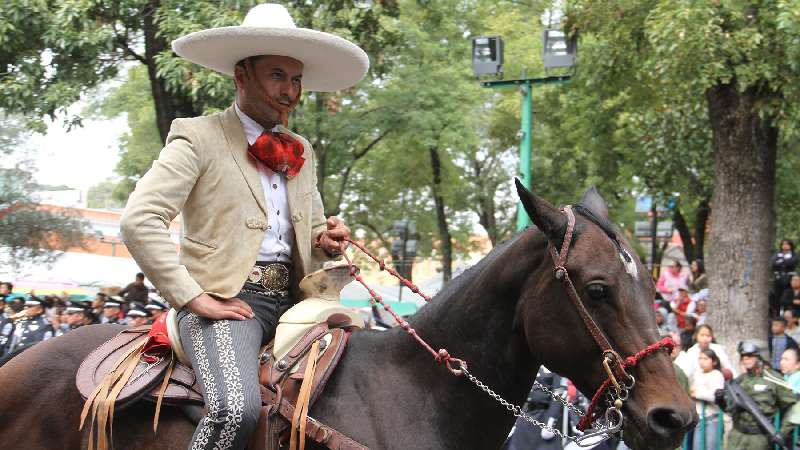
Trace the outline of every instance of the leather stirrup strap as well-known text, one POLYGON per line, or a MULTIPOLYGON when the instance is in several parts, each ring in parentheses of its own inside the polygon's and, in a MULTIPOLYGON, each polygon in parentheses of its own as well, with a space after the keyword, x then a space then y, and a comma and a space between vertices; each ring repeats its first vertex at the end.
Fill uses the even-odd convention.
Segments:
POLYGON ((310 396, 319 349, 319 340, 315 340, 308 354, 303 382, 301 386, 292 420, 290 435, 290 445, 289 450, 298 450, 298 442, 299 444, 299 450, 304 450, 305 446, 305 433, 310 396))
POLYGON ((173 351, 171 357, 171 361, 164 376, 158 395, 157 400, 155 412, 154 416, 153 427, 154 435, 157 431, 158 423, 163 399, 171 377, 175 364, 176 357, 173 351))

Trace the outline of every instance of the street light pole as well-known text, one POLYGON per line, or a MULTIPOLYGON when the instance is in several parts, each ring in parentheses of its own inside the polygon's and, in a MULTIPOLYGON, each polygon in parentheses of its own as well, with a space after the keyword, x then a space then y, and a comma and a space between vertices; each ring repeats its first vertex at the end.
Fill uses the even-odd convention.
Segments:
MULTIPOLYGON (((483 81, 481 86, 489 88, 502 88, 515 87, 521 89, 522 97, 520 156, 519 175, 526 188, 531 189, 532 179, 531 161, 532 157, 532 140, 533 106, 532 93, 534 85, 555 84, 564 83, 570 79, 571 75, 552 76, 540 78, 527 78, 524 71, 521 79, 483 81)), ((517 232, 525 229, 531 222, 520 202, 517 212, 517 232)))
MULTIPOLYGON (((531 168, 532 152, 532 86, 531 80, 527 80, 521 89, 523 97, 522 102, 521 125, 520 164, 519 170, 523 185, 530 190, 532 182, 532 172, 531 168)), ((525 229, 530 224, 530 219, 520 201, 517 206, 517 231, 525 229)), ((527 73, 523 71, 523 79, 527 73)))

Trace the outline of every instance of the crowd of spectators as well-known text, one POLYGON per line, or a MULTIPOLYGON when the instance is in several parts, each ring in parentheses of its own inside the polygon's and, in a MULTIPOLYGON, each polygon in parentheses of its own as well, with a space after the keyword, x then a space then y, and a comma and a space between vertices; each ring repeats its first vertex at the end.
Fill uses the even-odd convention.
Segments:
POLYGON ((40 295, 33 291, 21 295, 13 293, 13 284, 9 282, 0 282, 0 357, 21 351, 39 342, 64 334, 82 326, 93 324, 118 324, 132 326, 147 325, 156 320, 169 309, 169 304, 155 292, 151 292, 145 284, 145 276, 141 273, 137 273, 133 282, 121 289, 101 289, 93 298, 88 296, 72 296, 65 292, 60 295, 51 294, 40 295))
MULTIPOLYGON (((657 325, 661 334, 671 336, 677 345, 673 355, 679 379, 683 379, 688 393, 696 402, 698 415, 702 417, 703 427, 695 430, 685 448, 716 448, 718 436, 717 421, 722 417, 719 405, 727 406, 719 398, 730 389, 725 380, 734 380, 746 389, 757 388, 752 394, 764 414, 772 420, 779 409, 785 414, 785 422, 792 427, 798 425, 790 422, 789 405, 794 403, 800 390, 800 323, 800 276, 795 272, 798 260, 791 240, 783 240, 778 251, 772 259, 773 280, 769 295, 769 321, 763 325, 769 330, 766 350, 754 345, 743 335, 738 350, 741 357, 737 365, 731 362, 727 349, 715 341, 713 328, 706 323, 708 307, 714 308, 713 295, 709 296, 708 281, 703 261, 692 261, 688 270, 677 260, 661 272, 656 284, 657 294, 654 306, 657 325), (770 401, 759 390, 778 389, 770 401)), ((731 413, 734 422, 733 439, 744 439, 748 446, 755 445, 756 441, 746 441, 768 433, 756 427, 748 427, 748 419, 737 410, 724 409, 731 413)))

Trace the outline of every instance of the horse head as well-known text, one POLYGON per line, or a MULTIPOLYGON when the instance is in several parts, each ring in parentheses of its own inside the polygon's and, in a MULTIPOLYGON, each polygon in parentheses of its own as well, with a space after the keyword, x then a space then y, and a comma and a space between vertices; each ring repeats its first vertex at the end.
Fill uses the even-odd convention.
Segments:
MULTIPOLYGON (((527 245, 551 245, 556 255, 567 239, 566 258, 562 263, 567 272, 561 275, 554 268, 552 258, 543 258, 544 267, 531 271, 520 291, 515 326, 521 328, 529 350, 547 367, 571 379, 582 392, 591 397, 612 374, 621 383, 633 384, 622 405, 624 440, 633 448, 663 449, 676 448, 683 434, 694 426, 697 420, 693 402, 678 384, 671 359, 666 351, 659 350, 642 357, 636 364, 623 372, 622 366, 613 366, 660 340, 652 307, 655 291, 652 278, 623 236, 611 225, 606 204, 594 188, 589 189, 579 203, 573 206, 574 225, 569 227, 569 214, 533 194, 517 181, 517 189, 524 208, 534 224, 548 239, 524 239, 527 245), (611 371, 604 367, 603 360, 608 356, 601 347, 608 345, 621 361, 611 361, 611 371), (562 332, 555 334, 541 326, 543 321, 560 323, 562 332), (569 297, 565 276, 574 285, 575 299, 569 297)), ((598 407, 605 409, 614 406, 601 401, 598 407)))

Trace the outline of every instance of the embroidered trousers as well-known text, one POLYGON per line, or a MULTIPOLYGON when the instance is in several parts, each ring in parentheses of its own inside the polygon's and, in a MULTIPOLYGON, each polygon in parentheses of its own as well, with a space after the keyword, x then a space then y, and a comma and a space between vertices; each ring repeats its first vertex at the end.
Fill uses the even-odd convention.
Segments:
POLYGON ((200 421, 189 446, 190 450, 213 449, 217 450, 244 449, 258 422, 261 406, 258 376, 260 347, 273 338, 279 317, 295 303, 287 296, 269 297, 260 286, 248 282, 238 296, 252 307, 256 318, 247 320, 213 320, 200 317, 184 308, 178 314, 179 330, 184 349, 201 384, 208 414, 200 421))

